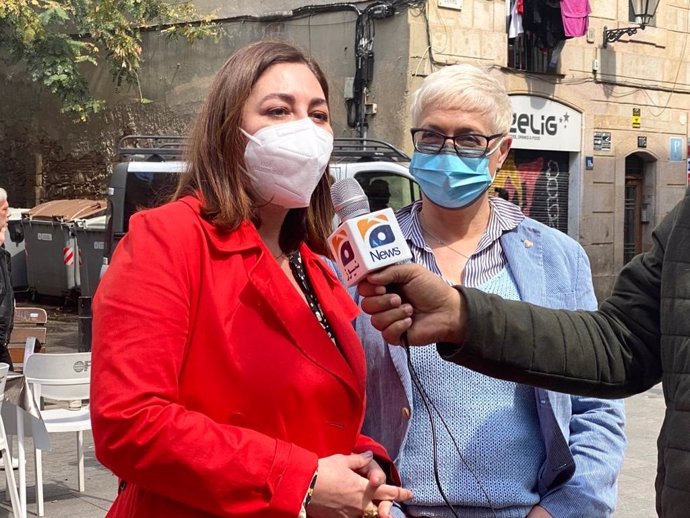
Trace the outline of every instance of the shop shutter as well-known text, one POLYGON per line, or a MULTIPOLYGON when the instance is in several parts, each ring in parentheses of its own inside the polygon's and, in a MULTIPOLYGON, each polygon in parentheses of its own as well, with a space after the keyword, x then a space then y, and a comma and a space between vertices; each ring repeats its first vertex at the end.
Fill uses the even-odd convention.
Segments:
POLYGON ((560 151, 512 150, 493 183, 494 193, 518 205, 527 216, 567 234, 569 185, 569 153, 560 151))

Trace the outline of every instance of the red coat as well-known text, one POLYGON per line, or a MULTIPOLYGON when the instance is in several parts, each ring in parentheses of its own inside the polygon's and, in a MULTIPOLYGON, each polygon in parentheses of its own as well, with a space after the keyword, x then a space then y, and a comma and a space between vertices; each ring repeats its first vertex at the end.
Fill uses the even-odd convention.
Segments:
POLYGON ((370 450, 387 459, 384 448, 359 433, 364 414, 365 359, 351 322, 359 310, 323 262, 304 245, 301 250, 306 269, 341 349, 335 346, 263 244, 254 226, 248 222, 232 233, 221 233, 200 217, 198 201, 190 197, 131 217, 129 233, 117 248, 112 264, 101 282, 94 301, 92 385, 92 423, 97 458, 126 483, 107 516, 131 518, 232 516, 296 517, 319 457, 370 450))

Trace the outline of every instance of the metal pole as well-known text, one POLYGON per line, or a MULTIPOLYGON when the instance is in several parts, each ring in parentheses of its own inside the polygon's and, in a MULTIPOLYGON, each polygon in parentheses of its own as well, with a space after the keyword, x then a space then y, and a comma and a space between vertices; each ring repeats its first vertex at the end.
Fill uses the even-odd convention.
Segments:
POLYGON ((91 307, 92 297, 80 296, 78 300, 78 352, 87 352, 91 351, 92 325, 92 314, 91 307))

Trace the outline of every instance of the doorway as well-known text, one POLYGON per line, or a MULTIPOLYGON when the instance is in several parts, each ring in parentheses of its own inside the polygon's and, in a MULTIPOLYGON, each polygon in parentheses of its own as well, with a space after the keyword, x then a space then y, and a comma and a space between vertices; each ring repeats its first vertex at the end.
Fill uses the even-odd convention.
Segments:
POLYGON ((644 161, 639 155, 629 155, 625 161, 625 189, 624 212, 624 242, 623 246, 624 256, 624 263, 628 263, 633 257, 643 251, 642 234, 642 206, 644 186, 644 161))

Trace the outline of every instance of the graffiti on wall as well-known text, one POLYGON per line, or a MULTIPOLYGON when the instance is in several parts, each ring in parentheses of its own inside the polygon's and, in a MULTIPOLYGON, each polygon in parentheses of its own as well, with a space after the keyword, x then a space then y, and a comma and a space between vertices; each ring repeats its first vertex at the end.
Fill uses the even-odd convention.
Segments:
POLYGON ((494 193, 518 205, 526 215, 551 227, 567 233, 569 184, 569 154, 564 152, 524 150, 512 150, 493 182, 494 193))

